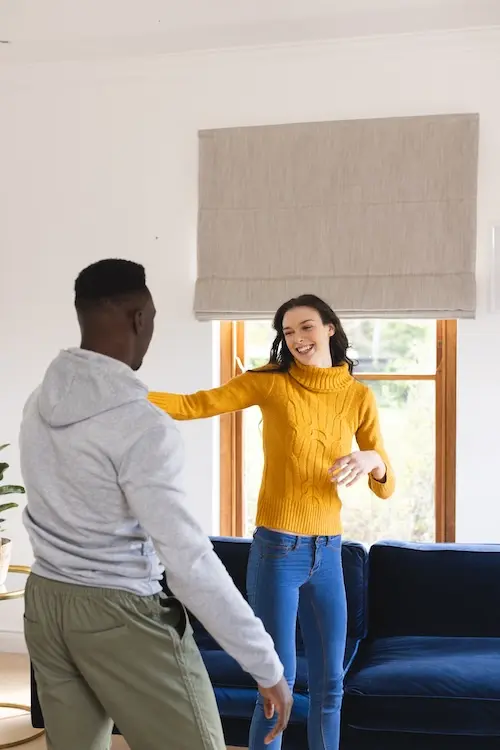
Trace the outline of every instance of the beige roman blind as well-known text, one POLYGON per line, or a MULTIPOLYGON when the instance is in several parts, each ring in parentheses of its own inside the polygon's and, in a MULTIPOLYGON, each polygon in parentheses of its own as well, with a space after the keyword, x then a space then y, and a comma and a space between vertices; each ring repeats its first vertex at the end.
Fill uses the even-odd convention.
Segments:
POLYGON ((480 121, 475 114, 329 122, 200 131, 198 270, 194 310, 199 319, 243 319, 269 317, 283 301, 303 293, 314 293, 328 301, 339 315, 347 317, 419 317, 458 318, 474 316, 478 133, 480 121))

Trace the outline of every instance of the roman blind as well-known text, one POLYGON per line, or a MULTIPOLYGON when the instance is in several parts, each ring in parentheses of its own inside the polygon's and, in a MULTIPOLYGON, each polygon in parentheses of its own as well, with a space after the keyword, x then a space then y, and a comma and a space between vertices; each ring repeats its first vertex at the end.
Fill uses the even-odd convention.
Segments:
POLYGON ((327 122, 210 130, 199 132, 198 272, 195 297, 195 314, 200 320, 268 318, 283 301, 303 293, 314 293, 326 300, 341 317, 415 317, 458 318, 474 316, 478 138, 479 118, 474 114, 327 122))

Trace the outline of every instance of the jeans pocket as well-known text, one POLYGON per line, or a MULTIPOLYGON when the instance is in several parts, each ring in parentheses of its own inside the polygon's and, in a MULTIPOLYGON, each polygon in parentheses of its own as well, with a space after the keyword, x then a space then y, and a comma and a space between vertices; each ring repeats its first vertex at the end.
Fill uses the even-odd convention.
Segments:
POLYGON ((293 549, 293 545, 286 542, 273 542, 266 540, 258 539, 260 555, 262 559, 277 560, 286 558, 293 549))
POLYGON ((341 535, 335 535, 337 536, 332 536, 328 538, 327 547, 338 550, 340 550, 342 546, 342 539, 341 535))

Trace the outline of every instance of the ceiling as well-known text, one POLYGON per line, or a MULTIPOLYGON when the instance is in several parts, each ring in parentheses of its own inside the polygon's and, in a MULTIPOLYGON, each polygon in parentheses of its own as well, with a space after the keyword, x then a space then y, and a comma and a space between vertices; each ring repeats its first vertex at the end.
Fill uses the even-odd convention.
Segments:
POLYGON ((104 56, 162 54, 246 46, 255 46, 440 30, 500 26, 500 0, 253 0, 106 0, 0 0, 0 40, 7 43, 0 45, 0 61, 65 59, 104 56))

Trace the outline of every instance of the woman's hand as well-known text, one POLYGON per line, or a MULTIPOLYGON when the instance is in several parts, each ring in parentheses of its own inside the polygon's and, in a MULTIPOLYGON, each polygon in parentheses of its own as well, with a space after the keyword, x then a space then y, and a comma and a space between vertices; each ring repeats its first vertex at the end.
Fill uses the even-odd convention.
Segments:
POLYGON ((365 451, 357 451, 338 459, 329 470, 330 481, 338 485, 351 486, 364 476, 371 474, 375 480, 380 482, 384 481, 386 474, 386 467, 377 451, 370 450, 365 451))

